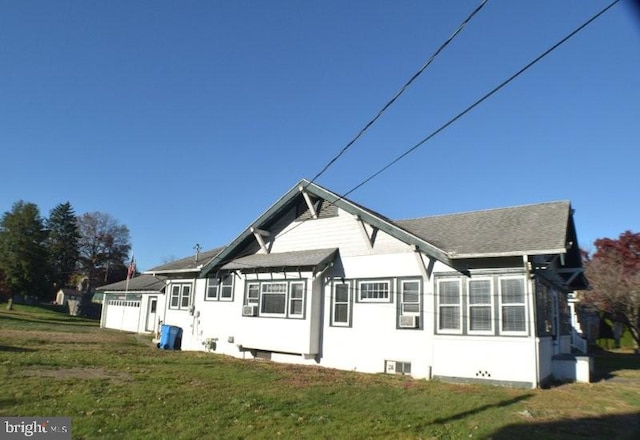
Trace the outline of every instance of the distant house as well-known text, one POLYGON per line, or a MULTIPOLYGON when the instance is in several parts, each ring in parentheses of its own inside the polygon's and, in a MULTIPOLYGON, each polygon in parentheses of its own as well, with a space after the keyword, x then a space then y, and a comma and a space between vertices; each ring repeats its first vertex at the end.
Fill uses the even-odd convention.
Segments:
POLYGON ((165 280, 152 275, 143 275, 97 288, 96 295, 102 300, 101 327, 140 333, 157 333, 161 318, 164 305, 164 296, 165 280))
POLYGON ((165 300, 157 313, 165 323, 183 328, 182 349, 212 351, 246 359, 257 358, 373 373, 405 374, 420 378, 478 382, 537 388, 552 379, 589 380, 589 358, 575 351, 585 346, 574 338, 567 294, 586 287, 570 202, 563 201, 398 221, 394 221, 304 179, 293 187, 226 246, 152 269, 145 273, 163 278, 165 300))
POLYGON ((83 292, 76 290, 77 289, 62 288, 57 292, 56 297, 55 304, 63 306, 68 306, 68 300, 79 300, 83 296, 83 292))

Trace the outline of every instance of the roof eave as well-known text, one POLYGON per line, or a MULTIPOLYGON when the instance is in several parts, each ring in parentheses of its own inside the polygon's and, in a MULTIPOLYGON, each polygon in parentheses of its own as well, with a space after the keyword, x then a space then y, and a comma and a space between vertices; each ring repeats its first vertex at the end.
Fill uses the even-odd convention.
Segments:
POLYGON ((529 255, 545 255, 564 254, 568 251, 564 248, 558 248, 560 249, 540 250, 517 251, 501 252, 477 253, 451 253, 451 259, 456 260, 478 258, 485 258, 508 257, 522 256, 529 255))
POLYGON ((142 272, 142 274, 151 275, 158 275, 177 274, 190 273, 194 272, 196 273, 200 272, 202 266, 198 266, 197 268, 185 269, 167 270, 163 270, 155 271, 151 270, 142 272))

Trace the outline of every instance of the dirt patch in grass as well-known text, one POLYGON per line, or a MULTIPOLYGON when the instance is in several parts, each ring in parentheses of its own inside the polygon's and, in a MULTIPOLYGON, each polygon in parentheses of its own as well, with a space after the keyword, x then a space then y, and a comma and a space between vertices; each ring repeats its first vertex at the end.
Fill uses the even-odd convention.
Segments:
POLYGON ((74 367, 72 368, 53 369, 51 368, 31 368, 23 370, 20 374, 27 377, 43 377, 57 379, 77 379, 81 380, 96 379, 110 379, 119 382, 130 382, 134 380, 130 374, 120 371, 109 371, 102 368, 88 368, 74 367))

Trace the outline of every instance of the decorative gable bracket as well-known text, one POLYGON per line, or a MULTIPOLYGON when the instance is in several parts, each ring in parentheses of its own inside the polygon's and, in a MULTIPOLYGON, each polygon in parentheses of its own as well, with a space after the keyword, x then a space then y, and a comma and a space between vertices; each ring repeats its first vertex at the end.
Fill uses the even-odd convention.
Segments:
POLYGON ((264 230, 252 227, 251 226, 251 231, 256 239, 261 248, 266 254, 270 254, 270 249, 267 247, 265 242, 264 237, 268 237, 271 235, 269 231, 264 230))

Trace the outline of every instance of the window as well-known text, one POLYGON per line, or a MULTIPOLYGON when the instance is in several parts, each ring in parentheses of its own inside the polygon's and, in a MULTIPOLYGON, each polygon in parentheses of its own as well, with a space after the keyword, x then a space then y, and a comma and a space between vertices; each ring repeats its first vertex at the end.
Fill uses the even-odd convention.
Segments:
POLYGON ((304 318, 305 304, 305 281, 281 281, 279 282, 262 282, 248 283, 245 300, 245 305, 254 305, 259 306, 259 316, 300 318, 304 318))
POLYGON ((438 301, 439 305, 438 312, 438 328, 442 333, 450 332, 457 333, 461 332, 461 298, 460 279, 453 280, 438 280, 438 301))
POLYGON ((220 289, 220 300, 225 301, 229 301, 233 299, 233 282, 234 278, 233 274, 229 274, 222 278, 220 289))
POLYGON ((421 310, 421 284, 420 280, 400 280, 400 287, 399 304, 400 302, 399 312, 400 316, 399 321, 399 328, 419 328, 420 326, 419 318, 421 310))
POLYGON ((390 281, 386 280, 384 281, 362 281, 358 283, 359 291, 359 300, 363 302, 388 302, 390 299, 390 281))
POLYGON ((401 314, 406 315, 414 315, 420 313, 420 281, 416 280, 414 281, 401 281, 401 314))
POLYGON ((338 282, 333 285, 333 296, 332 319, 331 321, 333 326, 350 326, 351 320, 351 287, 349 283, 342 282, 338 282))
POLYGON ((180 285, 172 285, 171 294, 170 308, 175 309, 179 308, 180 289, 180 285))
POLYGON ((468 283, 468 329, 470 333, 491 333, 493 329, 492 294, 492 283, 491 279, 471 279, 468 283))
POLYGON ((234 277, 233 274, 228 274, 222 277, 209 278, 207 281, 207 286, 205 300, 212 300, 231 301, 233 297, 233 281, 234 277))
POLYGON ((170 289, 171 295, 169 309, 188 309, 190 304, 190 300, 191 284, 172 284, 170 289))
POLYGON ((258 305, 259 303, 260 291, 260 287, 259 283, 249 283, 247 287, 247 291, 245 305, 258 305))
POLYGON ((501 331, 507 333, 519 333, 526 332, 526 309, 524 283, 524 279, 520 277, 518 278, 500 278, 500 285, 501 319, 501 331))
POLYGON ((286 304, 287 284, 283 282, 279 283, 263 283, 261 286, 261 314, 268 315, 280 315, 284 316, 286 312, 286 304))
POLYGON ((304 313, 304 283, 297 282, 290 284, 289 312, 289 316, 294 317, 302 317, 304 313))

